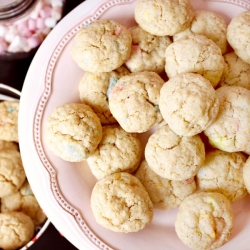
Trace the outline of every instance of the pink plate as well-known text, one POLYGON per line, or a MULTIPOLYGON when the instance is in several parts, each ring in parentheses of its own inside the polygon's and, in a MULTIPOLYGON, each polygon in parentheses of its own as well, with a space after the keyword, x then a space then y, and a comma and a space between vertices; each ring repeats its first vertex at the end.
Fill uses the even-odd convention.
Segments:
MULTIPOLYGON (((53 155, 48 148, 44 139, 45 122, 48 116, 55 107, 67 102, 80 102, 78 95, 78 84, 84 73, 72 59, 69 52, 74 36, 81 27, 97 19, 110 19, 115 20, 128 27, 135 24, 133 16, 136 0, 88 0, 81 4, 64 18, 54 29, 45 40, 36 54, 27 74, 22 92, 20 107, 19 125, 20 147, 26 173, 30 184, 40 204, 50 220, 65 237, 79 249, 111 249, 134 250, 169 249, 173 250, 188 249, 178 238, 174 229, 174 225, 177 209, 166 211, 155 210, 154 219, 148 227, 136 233, 117 233, 107 230, 96 223, 90 208, 90 197, 92 189, 96 181, 85 162, 79 163, 66 162, 53 155)), ((250 243, 250 197, 249 194, 246 198, 234 204, 235 224, 232 239, 220 249, 233 249, 248 250, 250 243)), ((195 9, 202 9, 214 11, 222 15, 227 22, 235 15, 250 8, 250 1, 232 0, 219 0, 215 1, 203 0, 190 0, 195 9)), ((148 135, 144 133, 140 138, 146 142, 148 135)))

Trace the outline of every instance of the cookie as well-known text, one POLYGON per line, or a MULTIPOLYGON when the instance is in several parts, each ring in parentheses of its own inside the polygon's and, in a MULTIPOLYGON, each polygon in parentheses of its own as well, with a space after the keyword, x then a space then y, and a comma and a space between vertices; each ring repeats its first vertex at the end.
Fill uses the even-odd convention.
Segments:
POLYGON ((26 178, 25 172, 22 163, 20 153, 16 150, 15 150, 8 149, 0 151, 0 198, 16 193, 20 187, 21 187, 24 182, 26 178))
POLYGON ((144 30, 138 26, 133 27, 129 29, 132 37, 132 47, 131 54, 129 58, 125 63, 126 67, 132 72, 151 71, 158 73, 164 72, 165 62, 165 51, 168 45, 170 45, 172 42, 169 36, 156 36, 149 33, 144 30))
POLYGON ((219 47, 220 47, 222 54, 226 53, 228 44, 227 41, 227 26, 226 22, 223 17, 214 12, 202 10, 198 10, 195 14, 195 17, 192 22, 190 26, 185 30, 176 34, 173 36, 173 40, 176 41, 185 36, 194 34, 198 34, 203 35, 215 42, 215 44, 219 47))
POLYGON ((14 142, 10 141, 8 141, 0 140, 0 150, 1 150, 7 149, 18 150, 18 144, 14 142))
POLYGON ((140 165, 135 174, 135 176, 139 179, 146 189, 149 194, 150 198, 154 205, 154 208, 160 209, 167 210, 173 209, 179 206, 184 199, 184 198, 196 191, 196 184, 193 177, 189 179, 181 181, 172 181, 168 179, 162 177, 156 174, 148 165, 147 161, 143 160, 140 165))
POLYGON ((200 133, 212 124, 218 114, 219 108, 219 101, 217 97, 216 92, 210 82, 199 74, 189 73, 183 73, 171 78, 165 83, 161 89, 159 106, 163 119, 167 122, 169 126, 176 134, 184 136, 192 136, 200 133))
POLYGON ((122 232, 127 233, 132 232, 136 232, 146 227, 151 221, 153 217, 153 205, 147 192, 144 187, 138 179, 129 173, 123 172, 107 175, 96 183, 92 191, 91 198, 91 208, 94 216, 98 224, 114 232, 122 232))
POLYGON ((204 133, 208 138, 210 144, 214 147, 222 150, 228 152, 246 151, 250 151, 250 147, 249 143, 250 139, 250 116, 249 112, 250 106, 250 90, 241 87, 235 86, 224 86, 217 89, 216 92, 219 99, 220 105, 219 111, 217 116, 215 120, 212 125, 207 128, 204 133))
POLYGON ((90 106, 100 119, 102 125, 112 124, 117 122, 110 112, 109 105, 109 95, 112 89, 117 82, 121 77, 126 75, 130 73, 124 66, 122 66, 116 70, 110 72, 104 73, 94 74, 86 71, 80 82, 78 86, 79 94, 81 102, 85 104, 90 106))
POLYGON ((75 162, 79 162, 84 160, 88 158, 90 154, 92 154, 101 140, 102 136, 102 127, 100 121, 98 117, 94 112, 88 105, 77 103, 66 103, 53 109, 46 122, 46 131, 45 138, 48 146, 51 151, 56 155, 66 161, 75 162))
POLYGON ((213 192, 199 192, 191 195, 184 199, 180 206, 178 211, 177 216, 175 223, 175 230, 178 236, 182 242, 190 248, 196 250, 212 249, 216 249, 222 246, 230 239, 234 225, 234 216, 233 212, 232 207, 228 199, 223 195, 219 193, 213 192))
POLYGON ((160 90, 164 83, 163 79, 155 72, 151 72, 143 71, 145 72, 132 73, 126 76, 120 78, 110 94, 109 103, 110 110, 112 114, 118 122, 123 129, 127 132, 136 133, 141 133, 147 131, 162 120, 161 114, 159 110, 159 104, 160 90))
POLYGON ((229 43, 234 50, 235 54, 240 58, 247 63, 250 63, 250 23, 249 25, 250 17, 250 11, 245 11, 247 12, 242 12, 231 19, 227 29, 227 39, 229 43))
POLYGON ((120 172, 126 172, 130 173, 134 172, 137 168, 139 166, 142 154, 142 146, 140 141, 136 134, 128 133, 122 129, 119 125, 110 125, 108 126, 103 126, 103 134, 102 139, 97 148, 93 153, 87 160, 89 166, 94 176, 98 179, 100 179, 109 174, 120 172))
POLYGON ((172 36, 177 33, 189 27, 194 17, 195 12, 191 4, 188 0, 153 0, 155 1, 147 0, 138 0, 135 7, 134 14, 135 19, 141 28, 151 34, 159 36, 172 36))
POLYGON ((17 249, 21 247, 30 241, 34 233, 34 226, 30 217, 20 212, 10 212, 6 213, 0 213, 0 225, 1 223, 0 232, 0 248, 5 249, 17 249))
POLYGON ((224 70, 221 77, 220 81, 217 87, 220 87, 225 85, 230 86, 238 86, 243 87, 250 90, 250 64, 246 63, 233 52, 224 55, 224 59, 225 63, 224 70))
POLYGON ((219 150, 214 150, 207 153, 204 164, 199 170, 197 174, 197 189, 203 191, 217 192, 222 194, 227 197, 230 202, 234 202, 244 198, 247 192, 243 179, 243 167, 247 159, 245 155, 239 152, 230 153, 219 150))
POLYGON ((149 166, 154 172, 162 177, 172 180, 176 181, 180 181, 188 179, 194 177, 197 173, 200 168, 203 164, 205 159, 205 148, 203 143, 201 139, 198 135, 188 137, 186 136, 179 136, 170 129, 168 125, 164 125, 158 129, 150 136, 146 145, 145 152, 145 158, 149 166))
POLYGON ((0 103, 0 140, 11 141, 18 142, 18 118, 19 106, 19 102, 11 101, 3 101, 1 102, 0 103))
POLYGON ((74 38, 72 47, 71 48, 71 55, 73 59, 77 64, 81 68, 85 71, 95 73, 109 72, 121 66, 130 56, 132 40, 131 35, 127 28, 123 26, 115 21, 105 20, 96 20, 79 30, 74 38))
POLYGON ((34 226, 38 226, 42 224, 46 219, 46 216, 41 208, 34 195, 22 195, 21 191, 20 190, 14 194, 4 197, 1 200, 1 212, 7 212, 16 211, 21 212, 29 216, 32 220, 34 224, 34 226))
POLYGON ((220 80, 224 67, 224 60, 222 55, 221 50, 212 40, 202 35, 194 34, 193 35, 185 37, 174 42, 167 47, 165 54, 166 59, 165 70, 169 78, 173 77, 181 73, 197 73, 201 75, 205 78, 210 81, 214 88, 216 87, 220 80))
POLYGON ((243 167, 243 178, 245 186, 249 194, 250 192, 250 157, 248 157, 246 161, 244 166, 243 167))

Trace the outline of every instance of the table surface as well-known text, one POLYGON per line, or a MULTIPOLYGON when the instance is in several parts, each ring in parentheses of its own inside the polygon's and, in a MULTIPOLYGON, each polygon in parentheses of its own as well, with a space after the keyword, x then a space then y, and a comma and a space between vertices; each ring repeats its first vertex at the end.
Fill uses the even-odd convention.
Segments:
MULTIPOLYGON (((21 60, 9 61, 0 60, 0 82, 15 88, 19 90, 22 90, 23 83, 30 64, 34 56, 29 57, 21 60)), ((44 250, 44 249, 48 250, 63 249, 72 250, 77 249, 65 238, 58 232, 52 223, 51 223, 47 229, 43 234, 37 241, 37 242, 28 249, 33 250, 44 250)), ((64 16, 81 3, 84 1, 82 0, 66 0, 64 12, 63 16, 64 16)))

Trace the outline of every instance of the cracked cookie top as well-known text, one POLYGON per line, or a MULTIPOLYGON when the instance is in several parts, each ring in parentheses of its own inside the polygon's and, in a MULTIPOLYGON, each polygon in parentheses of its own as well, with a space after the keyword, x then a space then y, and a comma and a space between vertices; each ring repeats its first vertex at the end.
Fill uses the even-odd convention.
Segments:
POLYGON ((220 105, 219 111, 217 116, 215 120, 212 125, 207 128, 204 132, 208 138, 211 145, 216 148, 220 149, 224 151, 229 152, 245 151, 250 152, 250 147, 249 143, 250 139, 250 116, 249 112, 250 108, 250 90, 242 87, 236 86, 224 86, 217 89, 216 92, 219 99, 220 105))
POLYGON ((148 165, 147 161, 143 160, 140 165, 135 174, 135 175, 142 183, 146 189, 149 194, 150 198, 153 203, 155 208, 159 209, 168 210, 173 209, 179 206, 184 199, 184 198, 196 191, 196 184, 194 178, 192 177, 186 180, 180 181, 173 181, 162 177, 155 173, 148 165))
POLYGON ((216 249, 225 244, 230 238, 233 230, 234 222, 234 216, 233 212, 232 207, 228 199, 223 195, 219 193, 213 192, 199 192, 191 195, 184 199, 179 208, 175 224, 175 230, 178 236, 182 241, 186 245, 191 248, 196 250, 211 249, 216 249))
POLYGON ((153 205, 145 188, 137 178, 129 173, 122 172, 108 175, 103 178, 96 183, 92 191, 91 198, 91 207, 96 221, 102 226, 115 232, 122 232, 126 233, 139 231, 149 224, 153 218, 153 205))
POLYGON ((135 19, 141 28, 150 33, 156 35, 161 36, 165 36, 167 35, 172 36, 177 33, 188 28, 190 24, 194 17, 195 13, 193 8, 189 0, 143 0, 138 0, 136 4, 134 13, 135 19))
POLYGON ((201 75, 205 78, 210 81, 214 88, 216 87, 220 80, 224 67, 224 60, 222 55, 221 50, 212 40, 203 35, 193 34, 194 35, 187 36, 174 42, 167 47, 165 54, 166 59, 165 70, 169 78, 173 77, 181 73, 197 73, 201 75))
POLYGON ((219 101, 215 91, 210 82, 200 75, 192 73, 183 73, 169 79, 163 86, 160 92, 160 97, 159 106, 163 119, 167 122, 169 126, 176 134, 184 136, 192 136, 200 133, 210 126, 217 116, 219 108, 219 101))
POLYGON ((123 26, 115 21, 105 20, 97 20, 84 27, 75 35, 71 49, 71 55, 73 59, 78 65, 81 68, 85 71, 95 73, 109 72, 121 66, 128 58, 130 56, 132 39, 130 33, 127 28, 123 26))
POLYGON ((167 178, 171 180, 180 181, 188 179, 196 175, 198 171, 203 164, 205 159, 205 148, 203 143, 201 139, 198 135, 192 136, 179 136, 170 129, 168 125, 163 125, 158 129, 150 136, 146 145, 145 152, 145 157, 150 168, 156 173, 162 177, 167 178))
POLYGON ((112 114, 116 119, 120 125, 125 131, 133 133, 137 132, 140 133, 147 131, 162 120, 161 114, 159 110, 159 104, 160 90, 164 83, 163 79, 156 73, 152 72, 144 71, 145 72, 132 73, 126 76, 120 78, 110 94, 109 103, 110 110, 112 114))
POLYGON ((228 198, 230 202, 234 202, 243 198, 244 198, 247 192, 243 179, 243 167, 247 159, 245 155, 239 152, 230 153, 215 149, 215 150, 208 152, 206 155, 205 161, 203 165, 199 170, 197 174, 197 189, 202 191, 206 191, 222 193, 224 195, 228 198))
POLYGON ((102 127, 100 121, 98 117, 94 112, 88 105, 77 103, 65 103, 60 106, 56 107, 51 113, 49 117, 46 122, 46 131, 45 136, 47 145, 53 153, 63 159, 67 161, 75 162, 79 162, 87 159, 90 155, 94 151, 101 140, 102 136, 102 127))
POLYGON ((141 159, 142 153, 142 148, 141 143, 139 139, 136 134, 128 133, 122 129, 119 125, 110 125, 106 126, 103 126, 103 134, 102 139, 97 148, 91 155, 87 160, 89 166, 92 172, 97 179, 101 179, 106 175, 118 172, 126 172, 131 173, 135 171, 139 165, 141 159))

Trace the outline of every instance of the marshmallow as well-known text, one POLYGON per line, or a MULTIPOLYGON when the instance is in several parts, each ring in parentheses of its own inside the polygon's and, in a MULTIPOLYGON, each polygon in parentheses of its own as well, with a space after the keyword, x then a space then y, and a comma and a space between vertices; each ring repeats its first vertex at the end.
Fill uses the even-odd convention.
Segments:
POLYGON ((39 13, 40 17, 45 19, 46 18, 50 16, 51 14, 52 8, 49 6, 45 5, 40 11, 39 13))
POLYGON ((59 6, 63 6, 63 1, 61 0, 52 0, 51 3, 52 7, 59 6))
POLYGON ((45 25, 50 28, 56 27, 55 26, 57 22, 54 18, 50 17, 49 17, 45 19, 45 25))
POLYGON ((0 25, 0 37, 5 37, 5 36, 8 31, 7 27, 6 27, 2 25, 0 25))

